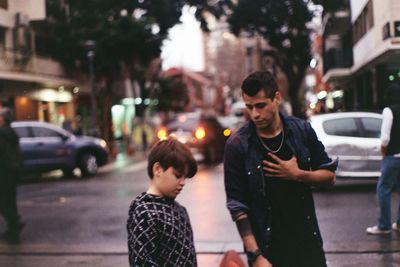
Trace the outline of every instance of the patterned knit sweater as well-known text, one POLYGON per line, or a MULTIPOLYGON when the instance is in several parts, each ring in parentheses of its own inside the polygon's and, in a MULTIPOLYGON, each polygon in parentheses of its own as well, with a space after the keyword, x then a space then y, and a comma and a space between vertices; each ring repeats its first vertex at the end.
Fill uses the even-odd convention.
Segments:
POLYGON ((185 208, 175 201, 152 195, 143 193, 131 202, 127 224, 129 259, 130 266, 150 267, 151 266, 184 266, 186 267, 197 266, 192 230, 187 212, 185 208))

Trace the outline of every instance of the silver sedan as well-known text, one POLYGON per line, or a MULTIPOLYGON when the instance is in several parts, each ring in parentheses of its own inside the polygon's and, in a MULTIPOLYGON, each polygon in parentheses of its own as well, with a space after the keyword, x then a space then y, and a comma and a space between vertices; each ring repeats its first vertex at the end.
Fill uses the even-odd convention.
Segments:
POLYGON ((336 173, 337 177, 345 178, 378 177, 380 174, 380 164, 382 157, 380 151, 380 130, 382 122, 382 114, 366 112, 342 112, 336 113, 315 115, 310 118, 311 124, 315 131, 319 139, 324 145, 329 156, 333 158, 339 157, 339 165, 336 173))

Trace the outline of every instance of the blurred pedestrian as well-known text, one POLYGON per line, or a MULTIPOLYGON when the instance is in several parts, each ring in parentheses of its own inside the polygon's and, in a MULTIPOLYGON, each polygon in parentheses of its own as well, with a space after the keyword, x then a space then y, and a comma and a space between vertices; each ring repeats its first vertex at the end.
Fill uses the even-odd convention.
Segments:
POLYGON ((20 174, 22 160, 21 159, 21 154, 19 146, 19 138, 15 131, 11 128, 11 124, 13 117, 12 111, 8 108, 2 108, 0 111, 0 185, 0 211, 7 223, 7 230, 0 236, 10 242, 19 242, 20 232, 25 224, 21 222, 17 209, 17 196, 16 189, 20 174))
POLYGON ((399 203, 398 213, 396 221, 391 225, 391 193, 396 184, 400 196, 400 84, 392 84, 387 88, 385 97, 387 106, 383 110, 383 119, 381 129, 381 151, 383 158, 381 165, 381 175, 379 178, 376 191, 379 205, 379 211, 378 224, 367 228, 366 230, 368 234, 378 235, 391 233, 391 228, 396 231, 400 232, 400 199, 399 203))
POLYGON ((185 185, 185 179, 193 177, 197 171, 197 165, 189 149, 184 145, 173 138, 169 138, 158 142, 152 148, 148 157, 148 165, 147 169, 150 180, 150 185, 147 191, 138 196, 130 205, 128 221, 127 222, 128 240, 129 260, 130 266, 169 266, 174 267, 179 266, 186 267, 197 266, 196 254, 194 245, 192 229, 186 209, 174 200, 185 185))
POLYGON ((319 267, 326 266, 326 262, 312 195, 311 186, 326 185, 332 185, 335 181, 335 172, 337 165, 337 161, 332 161, 327 155, 322 144, 308 122, 294 117, 286 117, 278 111, 281 97, 277 84, 272 74, 266 71, 258 71, 249 75, 242 83, 242 94, 250 119, 247 123, 228 139, 225 149, 224 170, 227 199, 227 206, 241 236, 250 266, 274 266, 319 267))

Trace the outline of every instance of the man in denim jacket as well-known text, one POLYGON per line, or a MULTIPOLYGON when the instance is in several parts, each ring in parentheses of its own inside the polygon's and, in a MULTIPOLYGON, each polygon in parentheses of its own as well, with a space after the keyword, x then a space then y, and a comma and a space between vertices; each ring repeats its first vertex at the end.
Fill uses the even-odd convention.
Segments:
POLYGON ((292 117, 286 117, 279 113, 279 106, 281 99, 274 77, 268 71, 258 71, 249 75, 242 83, 242 94, 250 119, 237 133, 230 137, 226 144, 224 164, 225 186, 227 197, 227 206, 233 219, 236 223, 245 248, 250 266, 271 266, 280 267, 292 266, 301 267, 326 266, 326 262, 316 216, 311 186, 326 185, 334 185, 337 161, 332 161, 327 155, 322 144, 318 139, 310 124, 305 121, 292 117))

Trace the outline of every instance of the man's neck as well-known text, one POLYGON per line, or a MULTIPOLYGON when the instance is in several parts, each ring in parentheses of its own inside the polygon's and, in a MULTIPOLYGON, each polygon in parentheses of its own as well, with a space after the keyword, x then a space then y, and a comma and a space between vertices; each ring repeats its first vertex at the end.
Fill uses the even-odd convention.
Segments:
POLYGON ((271 138, 275 137, 281 133, 283 126, 280 116, 279 119, 274 122, 270 127, 256 130, 258 135, 259 136, 263 138, 271 138))

